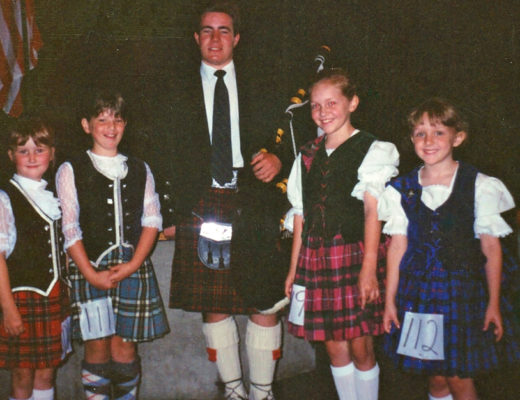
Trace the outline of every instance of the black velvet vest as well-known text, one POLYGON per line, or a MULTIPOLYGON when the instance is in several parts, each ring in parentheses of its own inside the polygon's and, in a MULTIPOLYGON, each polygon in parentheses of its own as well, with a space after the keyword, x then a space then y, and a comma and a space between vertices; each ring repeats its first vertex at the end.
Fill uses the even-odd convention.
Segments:
POLYGON ((128 172, 126 177, 121 180, 112 180, 106 177, 96 170, 86 152, 71 162, 74 172, 75 182, 80 210, 79 222, 83 235, 83 243, 90 261, 97 261, 104 251, 112 247, 116 247, 122 243, 131 244, 136 247, 141 234, 141 218, 143 211, 144 194, 146 182, 146 169, 144 164, 141 160, 131 157, 127 159, 128 172))
POLYGON ((304 213, 305 221, 303 235, 321 236, 328 240, 332 239, 336 234, 341 233, 344 240, 349 243, 363 240, 364 232, 364 207, 363 202, 351 196, 351 192, 358 181, 357 174, 361 164, 375 138, 374 136, 366 132, 361 131, 338 147, 329 157, 326 153, 324 136, 302 147, 302 178, 304 213))
POLYGON ((421 200, 422 188, 418 180, 419 167, 403 177, 394 180, 389 183, 401 193, 401 204, 409 221, 407 234, 408 240, 408 248, 402 260, 402 264, 407 263, 412 259, 418 264, 426 266, 431 262, 431 258, 435 257, 441 260, 446 270, 467 270, 480 275, 485 271, 482 267, 486 261, 481 249, 480 240, 475 237, 473 229, 475 217, 475 183, 478 172, 477 168, 459 161, 459 167, 452 192, 447 200, 435 210, 430 210, 421 200))
POLYGON ((29 290, 47 296, 58 280, 61 267, 65 265, 64 254, 62 247, 62 241, 60 220, 54 221, 46 215, 28 198, 19 184, 12 180, 5 190, 10 199, 15 221, 17 236, 15 247, 7 261, 12 291, 29 290))

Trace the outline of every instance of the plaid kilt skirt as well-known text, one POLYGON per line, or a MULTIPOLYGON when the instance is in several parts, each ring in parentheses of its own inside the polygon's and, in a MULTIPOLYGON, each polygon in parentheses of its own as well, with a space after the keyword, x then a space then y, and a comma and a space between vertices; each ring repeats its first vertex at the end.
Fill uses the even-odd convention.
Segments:
POLYGON ((379 283, 380 297, 374 302, 366 305, 363 311, 360 306, 358 280, 364 253, 362 243, 345 243, 342 237, 339 233, 331 240, 329 245, 325 244, 322 238, 310 237, 303 243, 300 251, 294 283, 306 287, 304 305, 304 323, 302 327, 288 322, 288 331, 292 334, 310 341, 325 341, 332 340, 339 341, 350 340, 358 337, 378 335, 383 333, 382 321, 384 310, 384 280, 386 251, 387 247, 385 243, 380 243, 378 250, 377 278, 379 283))
POLYGON ((429 261, 424 257, 412 256, 403 259, 404 264, 400 269, 400 275, 396 301, 399 321, 403 322, 405 311, 443 315, 444 347, 444 360, 424 360, 396 353, 402 331, 393 327, 391 333, 385 336, 384 350, 397 367, 405 371, 428 375, 455 376, 462 378, 471 378, 498 368, 503 363, 514 362, 520 360, 520 325, 513 313, 513 308, 507 297, 501 295, 500 308, 504 333, 500 341, 496 342, 492 323, 487 331, 482 331, 488 302, 487 286, 484 267, 470 262, 464 266, 447 268, 436 257, 429 261))
MULTIPOLYGON (((83 276, 74 262, 70 262, 69 269, 69 278, 71 282, 72 334, 73 339, 82 339, 79 319, 81 310, 80 305, 91 300, 110 297, 115 317, 115 333, 126 341, 137 342, 150 341, 162 337, 170 331, 158 285, 151 260, 147 257, 143 264, 131 275, 120 282, 116 288, 105 290, 98 289, 91 285, 83 276)), ((128 257, 115 250, 102 260, 98 267, 99 270, 105 270, 114 265, 128 261, 128 257)))
POLYGON ((199 260, 197 248, 200 228, 203 221, 198 216, 205 218, 205 222, 213 221, 231 223, 238 206, 237 193, 233 190, 212 188, 208 190, 193 210, 194 214, 189 219, 178 224, 176 229, 175 252, 172 268, 172 273, 170 297, 170 307, 190 311, 231 314, 249 314, 258 312, 255 308, 247 307, 235 289, 231 270, 213 270, 208 268, 199 260))
POLYGON ((3 323, 3 316, 0 307, 0 367, 9 369, 18 368, 40 369, 57 367, 62 362, 62 323, 69 314, 69 304, 65 285, 58 281, 47 297, 32 291, 18 291, 13 293, 14 300, 23 320, 24 332, 18 336, 10 336, 6 333, 3 323))

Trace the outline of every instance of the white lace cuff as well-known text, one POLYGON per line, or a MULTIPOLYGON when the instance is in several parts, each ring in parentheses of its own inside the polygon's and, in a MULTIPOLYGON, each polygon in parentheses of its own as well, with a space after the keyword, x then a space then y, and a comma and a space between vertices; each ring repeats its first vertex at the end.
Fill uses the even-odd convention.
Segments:
POLYGON ((514 231, 511 228, 500 215, 493 215, 489 216, 478 217, 475 219, 474 226, 475 237, 479 238, 481 234, 486 234, 497 237, 503 237, 508 235, 514 231))
POLYGON ((301 209, 296 208, 292 207, 286 214, 284 220, 284 228, 289 231, 292 232, 294 231, 294 216, 297 215, 303 215, 303 210, 301 209))
POLYGON ((379 199, 385 188, 386 180, 385 182, 381 181, 359 181, 354 187, 352 191, 351 196, 356 198, 359 200, 363 201, 365 192, 367 192, 377 199, 379 199))
POLYGON ((82 240, 82 232, 80 227, 78 223, 70 223, 72 224, 63 225, 62 229, 64 237, 64 249, 66 250, 76 242, 80 240, 82 240))
POLYGON ((407 235, 408 220, 404 211, 401 205, 401 195, 393 186, 387 186, 378 201, 378 219, 386 222, 383 228, 382 232, 389 235, 394 235, 398 234, 407 235))
POLYGON ((151 216, 143 217, 141 220, 141 225, 144 227, 156 228, 158 231, 162 231, 162 217, 161 217, 153 215, 151 216))
POLYGON ((8 241, 8 237, 6 234, 0 233, 0 253, 4 253, 6 255, 5 257, 7 258, 7 254, 10 253, 10 249, 8 241))

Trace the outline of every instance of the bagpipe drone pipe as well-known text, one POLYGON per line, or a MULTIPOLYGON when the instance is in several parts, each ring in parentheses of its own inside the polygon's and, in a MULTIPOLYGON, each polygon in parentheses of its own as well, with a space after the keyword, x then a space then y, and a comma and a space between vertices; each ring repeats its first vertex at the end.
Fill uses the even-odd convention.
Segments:
POLYGON ((280 126, 276 131, 274 151, 281 159, 283 166, 279 175, 270 183, 265 183, 255 180, 248 189, 240 191, 240 207, 233 223, 233 232, 231 246, 231 272, 235 281, 235 287, 248 306, 264 311, 288 301, 284 293, 284 284, 289 267, 292 242, 292 234, 283 229, 283 219, 290 206, 286 193, 289 172, 301 146, 316 136, 317 130, 310 117, 310 108, 308 102, 307 87, 314 76, 323 68, 330 55, 330 48, 322 45, 314 59, 303 83, 290 100, 290 104, 285 110, 280 126))

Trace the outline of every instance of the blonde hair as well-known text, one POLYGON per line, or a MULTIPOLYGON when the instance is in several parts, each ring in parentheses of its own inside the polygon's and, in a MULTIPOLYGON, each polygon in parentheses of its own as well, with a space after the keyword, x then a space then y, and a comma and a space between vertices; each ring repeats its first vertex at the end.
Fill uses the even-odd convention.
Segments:
POLYGON ((326 81, 340 89, 345 97, 350 100, 357 95, 357 85, 352 79, 350 75, 347 71, 340 68, 327 68, 329 69, 324 69, 317 74, 311 85, 309 89, 309 95, 311 95, 313 89, 317 84, 321 82, 326 81))

